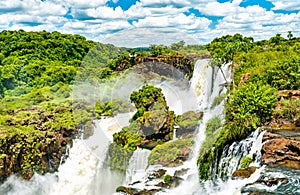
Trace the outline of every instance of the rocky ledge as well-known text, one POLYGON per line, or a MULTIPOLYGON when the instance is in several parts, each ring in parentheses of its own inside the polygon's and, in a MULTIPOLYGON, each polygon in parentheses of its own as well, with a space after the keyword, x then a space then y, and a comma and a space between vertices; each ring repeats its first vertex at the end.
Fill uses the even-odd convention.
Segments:
POLYGON ((300 141, 295 140, 293 137, 285 137, 282 135, 269 132, 266 132, 264 135, 263 140, 265 143, 262 148, 262 164, 269 165, 277 165, 284 166, 290 168, 296 169, 300 169, 300 141))

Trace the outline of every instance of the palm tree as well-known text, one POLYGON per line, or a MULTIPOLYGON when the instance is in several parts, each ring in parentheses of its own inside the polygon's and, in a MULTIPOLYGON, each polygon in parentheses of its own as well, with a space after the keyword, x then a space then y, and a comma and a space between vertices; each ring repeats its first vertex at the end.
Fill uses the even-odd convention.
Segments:
POLYGON ((292 31, 288 31, 288 35, 287 36, 290 41, 293 37, 292 31))

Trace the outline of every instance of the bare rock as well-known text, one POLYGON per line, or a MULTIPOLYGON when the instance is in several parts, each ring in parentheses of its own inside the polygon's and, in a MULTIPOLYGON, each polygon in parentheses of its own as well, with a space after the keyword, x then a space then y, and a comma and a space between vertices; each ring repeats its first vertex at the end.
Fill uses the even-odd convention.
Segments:
POLYGON ((264 136, 264 140, 269 140, 263 145, 262 150, 262 164, 271 165, 278 165, 287 167, 295 169, 300 169, 300 141, 294 140, 290 138, 286 138, 279 135, 274 134, 270 133, 266 133, 264 136))
POLYGON ((249 168, 241 169, 234 171, 233 175, 232 175, 233 177, 242 178, 248 178, 255 172, 257 168, 255 167, 247 167, 249 168))

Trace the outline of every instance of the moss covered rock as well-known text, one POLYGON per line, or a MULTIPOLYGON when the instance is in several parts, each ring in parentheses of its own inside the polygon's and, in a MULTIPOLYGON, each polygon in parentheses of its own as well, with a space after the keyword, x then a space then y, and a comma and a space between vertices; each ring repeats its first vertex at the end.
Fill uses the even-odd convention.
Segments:
POLYGON ((122 147, 134 151, 138 145, 139 146, 151 149, 159 143, 169 141, 172 137, 173 131, 174 129, 175 115, 173 111, 169 111, 166 101, 161 89, 150 85, 144 85, 141 89, 137 91, 133 91, 130 97, 131 101, 136 105, 137 111, 132 118, 129 126, 123 128, 120 132, 113 134, 114 142, 122 147))
POLYGON ((60 106, 44 108, 43 107, 28 109, 22 109, 14 111, 5 121, 1 121, 0 146, 0 181, 4 181, 9 176, 13 174, 20 174, 25 179, 30 179, 33 175, 36 172, 40 174, 57 171, 61 158, 65 153, 67 144, 71 144, 72 137, 77 133, 76 126, 72 114, 72 109, 66 105, 64 106, 60 106))
POLYGON ((182 136, 193 133, 196 131, 200 121, 201 120, 203 116, 203 112, 187 111, 189 112, 186 112, 181 115, 177 116, 176 120, 177 124, 179 127, 176 132, 177 137, 178 136, 182 136))
POLYGON ((178 166, 182 164, 186 160, 187 160, 191 151, 191 148, 193 144, 193 138, 184 138, 186 139, 181 139, 170 142, 167 142, 160 145, 158 145, 152 150, 148 159, 148 164, 150 165, 155 164, 159 164, 170 167, 178 166))

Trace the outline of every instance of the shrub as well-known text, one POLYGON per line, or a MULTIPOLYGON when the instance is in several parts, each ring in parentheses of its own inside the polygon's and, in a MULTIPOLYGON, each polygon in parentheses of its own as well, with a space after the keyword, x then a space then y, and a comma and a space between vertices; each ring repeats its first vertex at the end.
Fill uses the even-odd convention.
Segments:
POLYGON ((249 166, 253 161, 252 157, 250 156, 246 156, 242 158, 241 161, 240 168, 245 169, 243 168, 248 168, 249 166))
POLYGON ((272 86, 276 88, 281 90, 286 89, 293 89, 295 90, 300 88, 300 59, 297 55, 297 57, 293 57, 286 59, 281 60, 272 67, 267 70, 264 76, 267 82, 272 86))
POLYGON ((168 174, 164 176, 164 183, 170 183, 171 179, 171 176, 168 174))
POLYGON ((279 114, 283 115, 282 116, 291 120, 295 118, 296 118, 300 117, 300 100, 298 99, 294 100, 293 99, 289 100, 283 100, 281 107, 281 112, 279 114))

